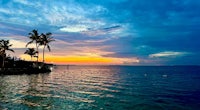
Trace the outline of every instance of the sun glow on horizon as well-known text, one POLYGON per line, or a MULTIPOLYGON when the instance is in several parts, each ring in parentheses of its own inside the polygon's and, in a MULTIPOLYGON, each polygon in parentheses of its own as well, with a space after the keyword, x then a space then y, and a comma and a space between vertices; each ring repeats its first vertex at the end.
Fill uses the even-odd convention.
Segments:
MULTIPOLYGON (((49 55, 45 56, 45 62, 50 63, 59 64, 63 64, 80 65, 122 65, 126 64, 135 63, 135 64, 139 63, 139 60, 136 58, 129 59, 127 58, 119 58, 105 57, 97 56, 93 57, 89 56, 54 56, 49 55)), ((29 61, 31 60, 30 56, 26 55, 21 55, 20 58, 25 60, 29 60, 29 61)), ((42 61, 42 57, 39 57, 39 61, 42 61)), ((36 61, 36 58, 32 58, 33 61, 36 61)))

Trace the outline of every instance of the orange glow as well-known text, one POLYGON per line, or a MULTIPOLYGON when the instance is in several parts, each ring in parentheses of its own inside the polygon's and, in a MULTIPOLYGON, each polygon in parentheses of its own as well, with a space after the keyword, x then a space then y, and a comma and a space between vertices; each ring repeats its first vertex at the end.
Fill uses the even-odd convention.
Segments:
POLYGON ((119 62, 114 59, 110 58, 99 57, 95 57, 79 56, 48 56, 45 61, 48 62, 53 62, 59 64, 91 64, 89 65, 94 64, 120 64, 120 62, 119 62))
MULTIPOLYGON (((45 62, 49 63, 58 64, 62 64, 79 65, 121 65, 125 64, 138 63, 140 62, 139 59, 135 58, 116 58, 110 57, 94 56, 58 56, 46 55, 45 58, 45 62)), ((31 60, 30 56, 26 55, 20 55, 21 59, 26 60, 31 60)), ((39 61, 42 61, 42 56, 38 57, 40 58, 39 61)), ((36 58, 31 59, 35 61, 36 61, 36 58)))
MULTIPOLYGON (((100 64, 120 64, 122 63, 113 58, 96 57, 86 56, 51 56, 47 55, 49 56, 45 56, 45 62, 59 64, 71 64, 75 65, 73 64, 77 65, 81 64, 82 65, 91 65, 95 64, 93 65, 100 64)), ((29 60, 29 61, 31 60, 30 56, 26 55, 21 55, 21 57, 20 55, 21 59, 25 60, 29 60)), ((42 60, 41 58, 43 57, 40 57, 39 61, 43 61, 42 60)), ((31 59, 35 61, 36 61, 36 58, 31 59)))

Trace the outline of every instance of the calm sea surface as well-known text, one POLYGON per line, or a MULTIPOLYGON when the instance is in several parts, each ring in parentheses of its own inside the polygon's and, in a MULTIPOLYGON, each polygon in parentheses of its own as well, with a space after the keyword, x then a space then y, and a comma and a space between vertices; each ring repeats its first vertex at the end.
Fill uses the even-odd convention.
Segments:
POLYGON ((188 66, 154 67, 114 66, 70 66, 69 68, 66 66, 57 66, 51 73, 28 75, 12 75, 0 76, 0 110, 200 110, 200 67, 196 66, 188 66))

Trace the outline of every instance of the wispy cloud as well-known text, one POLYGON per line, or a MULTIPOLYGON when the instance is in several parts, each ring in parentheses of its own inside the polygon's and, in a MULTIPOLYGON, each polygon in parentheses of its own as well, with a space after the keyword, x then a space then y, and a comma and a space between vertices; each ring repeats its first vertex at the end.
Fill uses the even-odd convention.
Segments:
POLYGON ((6 30, 10 29, 9 30, 17 31, 21 31, 25 32, 25 29, 24 29, 17 27, 10 26, 3 24, 0 23, 0 29, 8 29, 6 30))
POLYGON ((88 8, 86 12, 85 7, 86 6, 79 4, 78 4, 74 2, 70 3, 70 2, 66 4, 67 3, 58 2, 57 4, 61 5, 59 6, 57 6, 53 4, 48 4, 53 8, 48 9, 48 8, 41 11, 44 15, 44 17, 51 25, 56 26, 61 26, 61 31, 70 31, 69 28, 69 24, 72 28, 76 28, 76 29, 80 27, 85 28, 85 27, 90 28, 98 27, 105 24, 103 20, 95 20, 91 18, 91 17, 95 15, 95 13, 98 13, 103 11, 106 10, 106 9, 101 6, 95 5, 91 5, 90 8, 88 8))
POLYGON ((67 32, 78 32, 87 31, 88 30, 86 26, 84 25, 74 25, 76 26, 71 26, 60 28, 60 31, 67 32))
POLYGON ((116 26, 109 27, 97 29, 92 30, 94 29, 90 29, 86 31, 83 31, 82 33, 87 35, 90 36, 96 36, 110 34, 117 34, 121 32, 122 31, 122 27, 120 25, 116 25, 116 26))
POLYGON ((33 3, 31 3, 26 0, 13 0, 14 2, 19 3, 25 5, 29 5, 33 3))
POLYGON ((156 53, 154 54, 150 54, 149 56, 150 58, 163 57, 174 57, 183 56, 189 54, 188 52, 179 52, 169 51, 165 51, 163 52, 156 53))

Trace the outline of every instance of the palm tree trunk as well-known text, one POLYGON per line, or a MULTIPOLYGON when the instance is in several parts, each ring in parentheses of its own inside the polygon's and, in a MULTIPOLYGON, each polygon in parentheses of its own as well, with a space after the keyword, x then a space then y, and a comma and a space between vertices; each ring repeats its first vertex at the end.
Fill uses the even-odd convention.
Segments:
POLYGON ((36 49, 38 58, 37 56, 37 61, 38 63, 39 54, 37 42, 36 43, 36 49))
POLYGON ((5 65, 5 62, 6 54, 4 49, 3 51, 3 62, 2 66, 4 69, 5 65))
POLYGON ((3 61, 2 68, 4 68, 5 64, 5 58, 3 56, 3 61))
MULTIPOLYGON (((37 57, 39 53, 38 50, 37 42, 35 43, 36 47, 36 51, 38 52, 37 55, 37 57)), ((38 56, 37 58, 37 63, 38 61, 38 56)))
POLYGON ((5 61, 6 55, 4 52, 3 57, 3 62, 2 66, 4 69, 5 65, 5 61))
POLYGON ((44 45, 43 50, 43 64, 44 62, 44 54, 46 45, 44 45))

